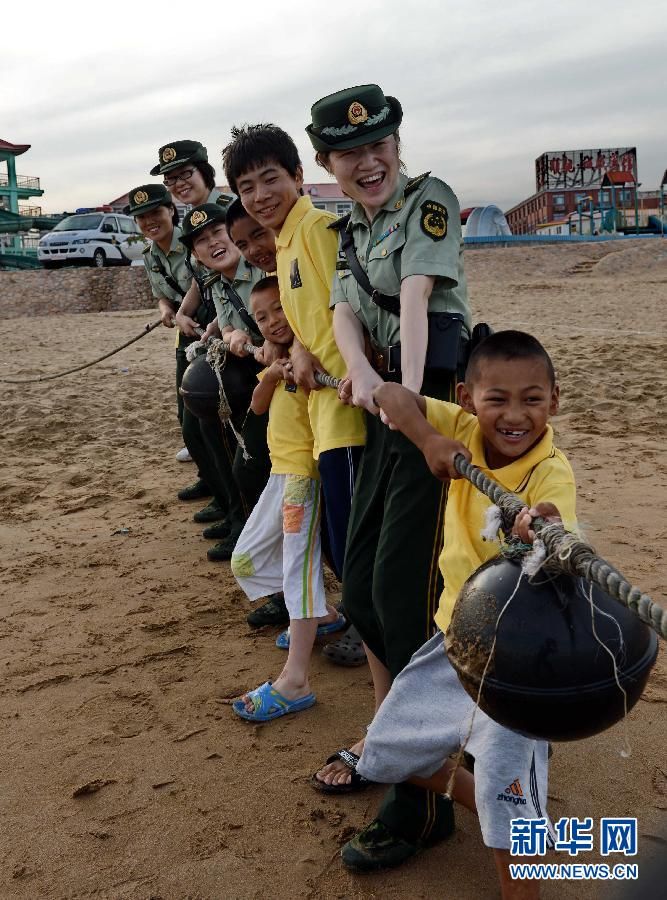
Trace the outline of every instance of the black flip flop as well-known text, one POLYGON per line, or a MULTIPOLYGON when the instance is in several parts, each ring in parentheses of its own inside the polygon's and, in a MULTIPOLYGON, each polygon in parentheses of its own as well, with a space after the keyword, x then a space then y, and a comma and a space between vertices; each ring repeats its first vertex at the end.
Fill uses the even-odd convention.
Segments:
POLYGON ((363 790, 374 782, 357 773, 356 768, 360 757, 351 751, 343 748, 330 756, 326 761, 325 765, 338 760, 342 761, 347 767, 351 769, 351 782, 344 784, 328 784, 318 779, 316 772, 311 778, 311 783, 314 788, 322 793, 333 794, 347 794, 363 790))

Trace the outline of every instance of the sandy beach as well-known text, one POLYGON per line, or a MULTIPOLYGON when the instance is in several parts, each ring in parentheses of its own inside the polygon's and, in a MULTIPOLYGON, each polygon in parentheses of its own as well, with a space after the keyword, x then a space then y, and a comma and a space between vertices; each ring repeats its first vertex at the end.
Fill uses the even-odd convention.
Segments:
MULTIPOLYGON (((284 656, 273 644, 278 629, 251 630, 244 622, 249 605, 225 564, 207 563, 200 529, 190 518, 199 505, 177 502, 176 491, 195 477, 193 466, 174 461, 181 442, 175 413, 173 333, 161 327, 134 346, 79 375, 32 386, 2 386, 2 418, 0 659, 2 666, 0 752, 2 767, 0 858, 0 898, 108 898, 112 900, 196 900, 430 898, 473 900, 498 896, 493 862, 471 814, 458 810, 456 836, 396 871, 360 878, 344 870, 337 855, 341 844, 374 815, 382 787, 339 799, 319 795, 307 781, 327 755, 357 739, 371 718, 372 696, 368 667, 345 670, 314 654, 312 678, 319 702, 312 710, 260 727, 236 720, 227 701, 279 672, 284 656)), ((561 413, 554 422, 558 445, 569 455, 578 480, 580 522, 596 549, 657 600, 666 601, 667 543, 667 315, 667 241, 647 240, 584 245, 467 249, 466 264, 475 316, 496 328, 519 327, 540 337, 554 358, 562 388, 561 413)), ((667 803, 667 665, 663 648, 647 689, 626 723, 632 756, 622 759, 623 725, 584 742, 557 745, 552 762, 549 811, 552 816, 638 816, 640 854, 663 852, 667 803)), ((6 318, 0 376, 26 377, 77 365, 123 342, 157 317, 154 310, 6 318)), ((544 898, 612 897, 608 883, 545 883, 544 898)))

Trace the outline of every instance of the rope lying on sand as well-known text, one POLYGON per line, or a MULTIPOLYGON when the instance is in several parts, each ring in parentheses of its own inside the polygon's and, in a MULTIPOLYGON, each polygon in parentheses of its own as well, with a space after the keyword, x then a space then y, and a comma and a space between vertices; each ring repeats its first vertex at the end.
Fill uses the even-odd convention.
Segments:
MULTIPOLYGON (((607 593, 633 611, 663 639, 667 639, 667 611, 638 588, 631 585, 617 569, 596 554, 594 548, 566 530, 560 524, 547 522, 540 516, 533 520, 532 527, 544 544, 548 555, 562 570, 597 584, 607 593)), ((467 461, 463 455, 458 454, 453 461, 457 471, 498 506, 502 514, 506 530, 511 530, 511 523, 526 504, 520 497, 503 489, 500 485, 467 461)))
POLYGON ((137 335, 125 343, 111 351, 91 361, 67 370, 53 374, 27 378, 10 378, 0 377, 0 383, 20 384, 35 383, 53 380, 82 370, 91 367, 104 360, 114 355, 142 338, 162 324, 161 319, 149 324, 145 325, 142 331, 137 335))

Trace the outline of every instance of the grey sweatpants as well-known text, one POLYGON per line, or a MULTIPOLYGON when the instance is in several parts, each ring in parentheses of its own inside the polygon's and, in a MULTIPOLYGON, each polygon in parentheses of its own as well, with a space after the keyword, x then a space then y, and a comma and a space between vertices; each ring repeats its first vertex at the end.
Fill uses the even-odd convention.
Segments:
MULTIPOLYGON (((440 769, 451 754, 457 752, 467 736, 475 704, 462 687, 446 653, 442 632, 438 632, 414 654, 409 664, 397 677, 369 729, 357 771, 370 780, 383 783, 398 783, 413 776, 427 778, 440 769)), ((488 847, 510 850, 510 822, 516 818, 546 818, 548 762, 548 744, 522 736, 498 724, 477 708, 467 750, 475 759, 475 797, 483 839, 488 847)))

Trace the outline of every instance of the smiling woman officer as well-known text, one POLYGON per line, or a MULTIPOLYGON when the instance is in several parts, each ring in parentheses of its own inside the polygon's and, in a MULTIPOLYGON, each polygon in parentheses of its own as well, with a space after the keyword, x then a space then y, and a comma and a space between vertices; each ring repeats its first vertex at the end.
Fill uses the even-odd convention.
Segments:
POLYGON ((215 185, 215 170, 208 161, 207 150, 200 142, 191 140, 181 140, 172 142, 160 148, 158 152, 160 162, 149 171, 152 176, 162 175, 164 184, 176 200, 192 207, 207 203, 213 203, 222 195, 215 185))
MULTIPOLYGON (((125 214, 133 215, 142 233, 151 242, 144 252, 143 258, 153 295, 157 300, 164 326, 173 327, 176 313, 192 282, 192 274, 186 263, 187 248, 181 243, 181 230, 178 225, 179 217, 171 196, 163 185, 153 183, 139 186, 128 193, 129 204, 124 209, 125 214)), ((203 437, 198 419, 185 409, 178 390, 187 364, 185 349, 190 340, 179 334, 176 349, 176 387, 179 419, 185 444, 199 469, 199 480, 194 484, 181 490, 178 495, 181 500, 197 499, 213 494, 214 499, 207 509, 213 505, 217 511, 212 519, 203 510, 194 515, 200 517, 204 514, 204 522, 223 518, 227 507, 226 493, 220 481, 210 450, 203 437)))
MULTIPOLYGON (((339 233, 339 255, 332 293, 335 338, 349 372, 340 389, 341 400, 366 409, 367 441, 352 502, 343 576, 343 606, 367 645, 378 704, 414 652, 434 633, 433 620, 441 588, 436 561, 442 547, 446 488, 430 472, 418 450, 399 432, 389 430, 380 420, 372 394, 383 381, 396 381, 411 389, 441 399, 452 400, 471 324, 463 265, 459 203, 450 187, 428 174, 409 179, 402 171, 398 130, 402 120, 402 105, 373 84, 346 89, 321 99, 312 106, 312 121, 306 130, 317 153, 316 159, 355 203, 350 214, 334 224, 339 233)), ((410 785, 397 785, 389 791, 376 820, 343 848, 343 860, 350 868, 365 869, 396 865, 421 848, 448 835, 454 827, 450 801, 410 785)), ((336 760, 318 772, 316 786, 325 791, 348 790, 361 784, 336 760)))

